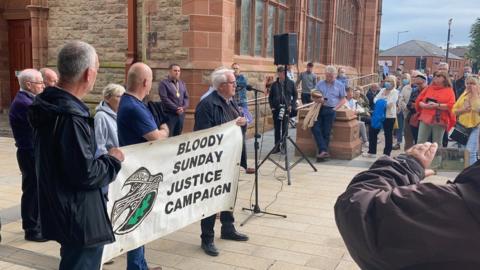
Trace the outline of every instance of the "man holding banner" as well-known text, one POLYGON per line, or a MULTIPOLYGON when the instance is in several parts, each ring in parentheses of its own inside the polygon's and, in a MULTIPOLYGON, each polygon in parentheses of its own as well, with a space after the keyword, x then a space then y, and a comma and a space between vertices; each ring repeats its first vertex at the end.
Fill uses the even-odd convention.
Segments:
MULTIPOLYGON (((206 97, 197 105, 195 113, 195 120, 194 131, 206 129, 226 123, 235 120, 238 126, 245 126, 247 122, 245 118, 240 116, 241 114, 233 99, 235 95, 236 85, 236 81, 233 70, 224 68, 226 69, 218 69, 213 72, 211 76, 211 81, 214 91, 206 97)), ((216 214, 215 214, 201 220, 201 228, 202 232, 201 237, 202 241, 201 246, 205 253, 211 256, 218 256, 219 253, 214 244, 214 229, 216 214)), ((234 226, 234 221, 233 212, 229 211, 221 211, 220 218, 222 224, 221 233, 221 238, 224 239, 238 241, 247 241, 249 236, 237 232, 234 226)))
MULTIPOLYGON (((146 106, 142 101, 150 91, 152 84, 152 70, 146 65, 142 63, 134 63, 128 71, 127 80, 127 91, 122 97, 119 106, 117 116, 118 134, 120 146, 126 146, 151 141, 166 139, 169 135, 169 131, 166 124, 161 125, 159 130, 154 120, 153 116, 146 106)), ((127 270, 148 270, 144 254, 144 246, 132 250, 127 253, 127 270)), ((162 268, 150 268, 150 270, 160 269, 162 268)))

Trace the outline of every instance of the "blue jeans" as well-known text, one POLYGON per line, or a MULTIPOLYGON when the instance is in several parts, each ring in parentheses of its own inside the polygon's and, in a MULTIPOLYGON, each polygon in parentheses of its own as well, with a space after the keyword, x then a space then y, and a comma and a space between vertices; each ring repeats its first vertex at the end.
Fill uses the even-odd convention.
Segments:
POLYGON ((396 136, 397 142, 398 144, 402 143, 403 139, 404 123, 404 119, 403 112, 401 112, 397 114, 398 129, 396 131, 396 136))
POLYGON ((469 152, 469 165, 473 165, 477 160, 478 144, 480 129, 479 127, 475 127, 477 128, 473 128, 469 136, 466 146, 466 148, 469 152))
POLYGON ((60 249, 60 254, 61 258, 59 268, 59 270, 95 270, 100 269, 103 250, 103 245, 95 247, 87 248, 75 247, 62 245, 60 249))
POLYGON ((316 142, 319 153, 324 152, 328 152, 328 148, 330 139, 331 132, 336 113, 333 108, 324 106, 321 109, 317 120, 311 130, 316 142))
POLYGON ((142 246, 138 248, 127 252, 127 270, 148 270, 148 268, 147 263, 145 259, 145 255, 144 246, 142 246))

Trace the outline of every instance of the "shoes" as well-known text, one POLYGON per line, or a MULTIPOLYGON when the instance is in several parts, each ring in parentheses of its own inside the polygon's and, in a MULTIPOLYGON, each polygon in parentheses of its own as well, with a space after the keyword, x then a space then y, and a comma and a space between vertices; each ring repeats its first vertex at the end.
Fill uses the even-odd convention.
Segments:
POLYGON ((376 154, 366 153, 362 153, 362 156, 368 158, 376 158, 377 157, 376 154))
POLYGON ((215 246, 213 242, 209 243, 203 242, 202 240, 201 247, 207 255, 214 256, 218 256, 219 254, 219 252, 215 246))
POLYGON ((226 233, 222 233, 221 235, 221 239, 237 241, 248 241, 249 237, 247 235, 240 233, 237 231, 231 231, 233 232, 226 233))
POLYGON ((329 158, 330 156, 328 152, 324 151, 321 152, 321 153, 317 155, 317 158, 322 158, 320 159, 325 158, 329 158))
POLYGON ((256 168, 246 168, 245 170, 246 174, 254 174, 256 170, 254 169, 256 168))
POLYGON ((400 148, 400 143, 396 143, 392 148, 394 150, 399 150, 400 148))
POLYGON ((24 239, 28 241, 39 242, 45 242, 49 240, 44 238, 43 237, 39 232, 38 232, 26 232, 24 238, 24 239))

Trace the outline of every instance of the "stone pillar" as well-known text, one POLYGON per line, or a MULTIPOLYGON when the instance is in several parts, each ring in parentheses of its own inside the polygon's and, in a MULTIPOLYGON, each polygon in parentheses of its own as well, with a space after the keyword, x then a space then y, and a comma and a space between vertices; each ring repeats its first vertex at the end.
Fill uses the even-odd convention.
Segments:
MULTIPOLYGON (((355 116, 352 111, 337 111, 336 119, 333 125, 333 129, 331 135, 331 139, 329 147, 329 152, 332 158, 337 159, 343 159, 350 160, 361 154, 361 142, 359 138, 359 130, 357 118, 355 116)), ((298 115, 296 143, 305 154, 309 156, 315 156, 317 153, 317 147, 310 129, 304 130, 302 128, 304 119, 308 111, 308 107, 298 111, 298 115)), ((300 153, 296 152, 297 156, 300 153)))
POLYGON ((34 1, 32 2, 39 2, 25 7, 30 11, 32 34, 32 62, 33 68, 41 68, 46 66, 48 61, 48 37, 47 26, 48 12, 49 8, 48 8, 47 4, 40 1, 34 1))
POLYGON ((350 160, 356 157, 361 154, 361 149, 362 145, 361 141, 359 137, 359 127, 357 118, 353 111, 349 110, 339 110, 336 114, 336 118, 332 128, 331 139, 329 147, 329 152, 332 158, 339 159, 346 159, 350 160))

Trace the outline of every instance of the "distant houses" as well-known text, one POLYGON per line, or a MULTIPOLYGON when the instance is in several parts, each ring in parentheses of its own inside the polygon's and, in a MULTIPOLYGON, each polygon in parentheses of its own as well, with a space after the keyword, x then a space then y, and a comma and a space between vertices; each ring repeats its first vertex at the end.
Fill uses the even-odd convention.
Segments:
MULTIPOLYGON (((445 62, 446 52, 445 50, 429 42, 417 40, 411 40, 393 47, 384 51, 379 54, 379 65, 383 66, 386 61, 389 66, 391 71, 395 71, 399 67, 403 68, 404 71, 409 71, 413 69, 422 70, 429 68, 432 72, 436 71, 439 62, 445 62)), ((450 68, 450 73, 455 77, 461 77, 463 73, 463 68, 466 64, 470 64, 470 61, 463 58, 466 51, 466 47, 459 47, 455 48, 450 48, 449 52, 448 61, 450 68)))

